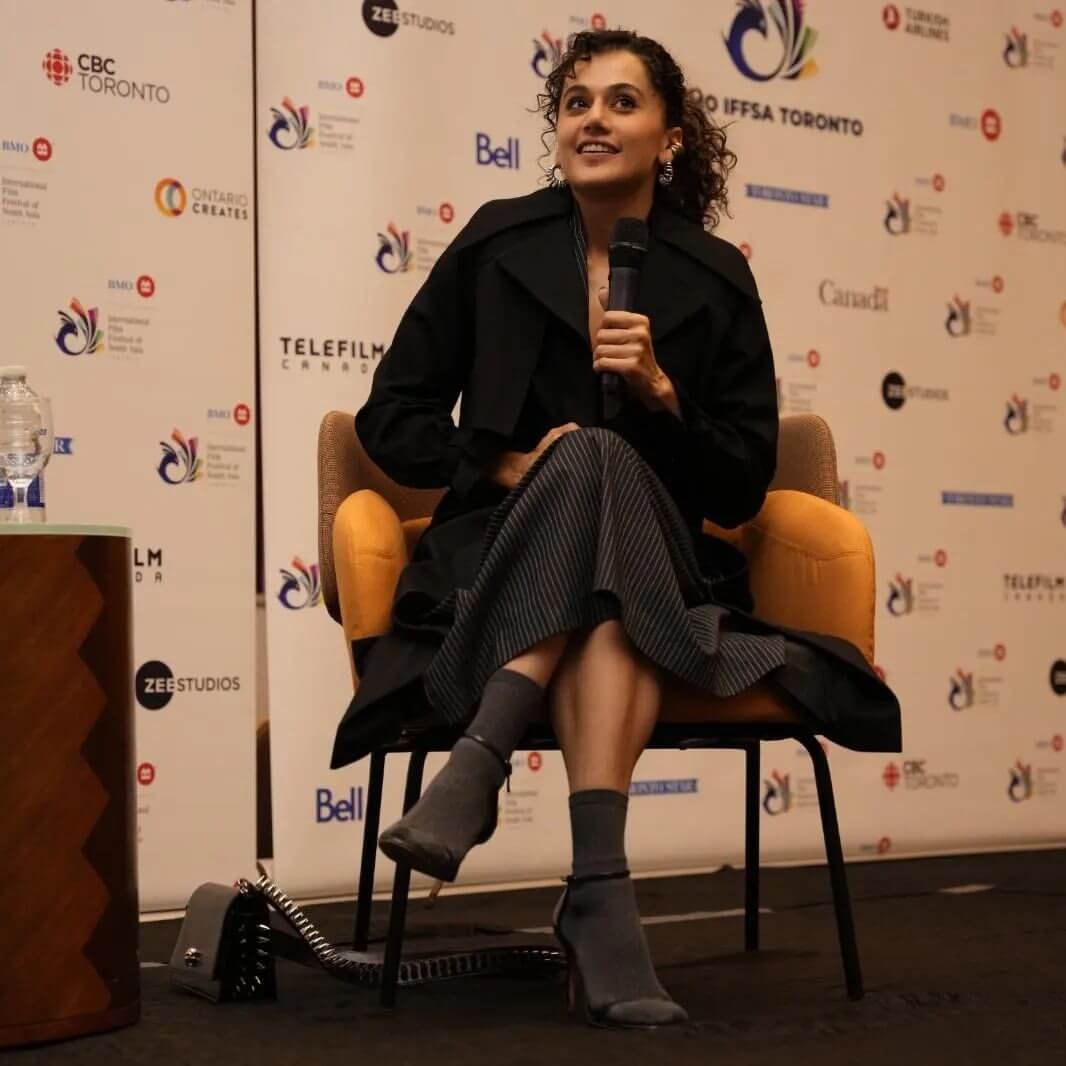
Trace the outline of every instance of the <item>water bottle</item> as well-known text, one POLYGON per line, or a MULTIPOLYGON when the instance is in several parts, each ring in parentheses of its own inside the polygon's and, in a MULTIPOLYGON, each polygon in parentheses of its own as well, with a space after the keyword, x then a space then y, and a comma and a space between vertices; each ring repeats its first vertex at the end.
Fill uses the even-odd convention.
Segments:
MULTIPOLYGON (((16 416, 11 405, 23 401, 32 402, 41 400, 26 383, 26 369, 20 366, 2 366, 0 370, 0 442, 8 443, 19 439, 13 421, 16 416)), ((32 481, 27 491, 26 503, 31 512, 30 521, 45 521, 45 501, 43 470, 32 481)), ((5 477, 5 466, 0 462, 0 522, 12 521, 15 508, 15 494, 13 486, 5 477)))

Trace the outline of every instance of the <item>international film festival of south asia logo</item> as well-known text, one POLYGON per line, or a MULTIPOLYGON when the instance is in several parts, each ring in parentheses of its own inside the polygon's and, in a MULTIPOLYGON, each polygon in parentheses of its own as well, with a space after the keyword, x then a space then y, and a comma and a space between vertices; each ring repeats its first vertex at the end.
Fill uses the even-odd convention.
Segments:
POLYGON ((533 55, 531 61, 531 70, 543 81, 559 62, 563 53, 562 40, 552 35, 548 30, 544 30, 539 38, 533 38, 533 55))
POLYGON ((410 231, 401 231, 394 223, 390 222, 385 233, 378 232, 379 247, 375 259, 378 267, 385 273, 394 274, 410 271, 413 265, 413 256, 410 246, 410 231))
POLYGON ((314 135, 315 131, 309 120, 309 108, 305 106, 297 107, 287 95, 283 100, 280 107, 271 107, 271 114, 274 120, 268 134, 271 143, 282 150, 303 149, 315 146, 314 135))
POLYGON ((157 468, 160 478, 169 485, 177 485, 197 480, 203 475, 203 460, 198 455, 198 437, 186 437, 176 427, 171 434, 170 443, 161 440, 160 445, 163 451, 163 456, 157 468))
POLYGON ((63 322, 54 339, 57 346, 65 355, 74 356, 99 352, 103 347, 102 334, 98 327, 99 308, 85 309, 77 298, 72 298, 69 305, 73 315, 61 310, 57 312, 63 322))
POLYGON ((322 594, 319 564, 305 564, 299 556, 294 556, 290 565, 292 569, 280 568, 282 585, 278 593, 278 599, 282 606, 290 610, 298 610, 318 606, 322 601, 322 594))
POLYGON ((793 79, 810 76, 817 72, 817 64, 811 56, 818 34, 813 28, 804 25, 803 0, 739 0, 736 13, 728 33, 722 37, 730 57, 739 72, 751 80, 765 82, 776 78, 793 79), (765 47, 771 40, 771 25, 774 34, 772 50, 765 47), (763 40, 751 47, 752 35, 763 40))

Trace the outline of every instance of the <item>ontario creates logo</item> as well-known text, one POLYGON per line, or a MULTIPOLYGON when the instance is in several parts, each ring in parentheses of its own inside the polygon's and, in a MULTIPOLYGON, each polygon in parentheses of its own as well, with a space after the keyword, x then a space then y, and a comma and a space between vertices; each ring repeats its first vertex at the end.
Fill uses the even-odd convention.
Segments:
POLYGON ((282 606, 290 610, 298 610, 318 606, 322 600, 319 564, 305 564, 299 556, 294 556, 290 565, 292 569, 280 568, 283 583, 278 593, 278 599, 282 606))
POLYGON ((197 480, 203 475, 203 461, 198 455, 198 437, 186 437, 175 427, 170 438, 173 443, 159 442, 164 454, 157 469, 160 478, 169 485, 176 485, 197 480))
POLYGON ((410 231, 400 231, 393 222, 389 222, 385 233, 378 233, 379 247, 375 258, 378 268, 390 275, 409 271, 413 264, 413 257, 410 246, 410 231))
POLYGON ((810 76, 817 72, 817 66, 811 56, 817 37, 817 31, 804 25, 803 4, 801 0, 739 0, 736 13, 728 33, 722 37, 730 57, 739 72, 751 80, 765 82, 777 78, 793 79, 810 76), (753 33, 769 41, 771 22, 776 39, 780 41, 780 54, 775 66, 758 69, 747 60, 744 48, 744 38, 753 33))
POLYGON ((177 217, 183 213, 187 205, 187 193, 181 182, 176 179, 167 177, 156 183, 154 194, 154 200, 158 210, 166 217, 177 217))
POLYGON ((63 323, 54 338, 57 346, 65 355, 72 356, 95 353, 103 349, 102 335, 97 325, 99 315, 98 308, 85 309, 76 298, 72 298, 69 307, 74 312, 73 316, 61 310, 57 312, 63 323))
POLYGON ((297 107, 290 98, 284 97, 280 108, 272 106, 271 111, 274 121, 268 133, 269 140, 279 149, 287 150, 308 148, 314 146, 314 128, 309 121, 309 108, 305 106, 297 107))

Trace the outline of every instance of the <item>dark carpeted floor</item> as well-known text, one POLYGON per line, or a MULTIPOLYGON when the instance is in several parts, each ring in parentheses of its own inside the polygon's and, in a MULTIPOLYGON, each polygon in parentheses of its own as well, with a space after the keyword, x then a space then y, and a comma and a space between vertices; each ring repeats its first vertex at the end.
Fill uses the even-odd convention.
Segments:
MULTIPOLYGON (((346 987, 318 971, 279 961, 277 1003, 220 1006, 171 990, 165 968, 143 969, 143 1019, 137 1026, 105 1035, 13 1053, 14 1063, 195 1064, 370 1063, 374 1066, 453 1066, 574 1063, 769 1064, 777 1066, 830 1063, 897 1066, 1066 1064, 1066 850, 849 865, 848 869, 867 992, 862 1002, 849 1002, 844 992, 826 871, 821 867, 763 871, 762 951, 748 955, 742 951, 742 919, 733 917, 651 924, 647 933, 664 983, 692 1015, 691 1025, 652 1033, 605 1032, 566 1017, 562 980, 467 979, 401 991, 396 1012, 382 1011, 375 992, 346 987), (995 886, 988 891, 945 893, 942 889, 972 884, 995 886)), ((519 928, 547 926, 558 891, 554 889, 443 897, 429 913, 415 900, 409 917, 414 927, 470 921, 519 928)), ((710 875, 642 881, 638 887, 645 918, 738 907, 742 900, 741 872, 729 869, 710 875)), ((142 961, 166 961, 178 931, 177 921, 142 926, 142 961)), ((309 913, 327 937, 341 942, 350 932, 352 905, 313 907, 309 913)))

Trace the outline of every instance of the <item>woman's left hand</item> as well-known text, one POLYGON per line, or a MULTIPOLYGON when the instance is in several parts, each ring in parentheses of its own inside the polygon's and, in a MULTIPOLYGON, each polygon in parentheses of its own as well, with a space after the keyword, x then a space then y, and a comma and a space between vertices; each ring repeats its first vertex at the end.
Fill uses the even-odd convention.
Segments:
MULTIPOLYGON (((596 334, 593 355, 593 368, 597 373, 614 372, 622 378, 631 392, 649 409, 668 409, 679 416, 679 406, 673 383, 656 361, 651 336, 650 322, 647 317, 633 312, 605 310, 601 325, 596 334)), ((601 305, 606 306, 606 288, 599 292, 601 305)))

